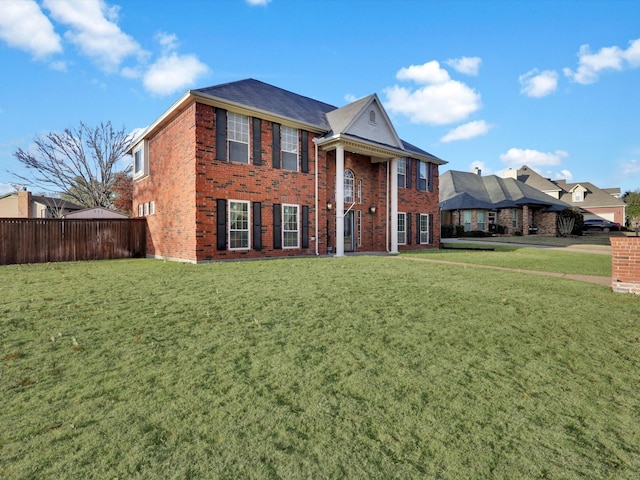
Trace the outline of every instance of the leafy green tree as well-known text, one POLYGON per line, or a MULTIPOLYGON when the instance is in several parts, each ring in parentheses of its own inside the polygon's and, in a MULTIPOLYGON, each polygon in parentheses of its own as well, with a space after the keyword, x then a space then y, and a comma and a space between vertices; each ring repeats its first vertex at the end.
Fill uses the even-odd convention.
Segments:
POLYGON ((630 226, 634 228, 637 236, 638 236, 640 228, 640 189, 632 192, 626 192, 623 197, 626 204, 626 214, 629 220, 630 226))
POLYGON ((35 147, 33 152, 20 149, 13 154, 33 175, 28 177, 12 173, 15 177, 49 191, 60 192, 62 198, 86 207, 97 207, 112 208, 115 197, 114 187, 118 180, 117 173, 121 171, 127 175, 133 167, 130 163, 124 170, 118 170, 118 165, 130 146, 131 138, 124 129, 114 130, 110 122, 102 123, 95 127, 90 127, 81 122, 78 129, 67 128, 62 132, 51 132, 43 138, 37 136, 34 140, 35 147))

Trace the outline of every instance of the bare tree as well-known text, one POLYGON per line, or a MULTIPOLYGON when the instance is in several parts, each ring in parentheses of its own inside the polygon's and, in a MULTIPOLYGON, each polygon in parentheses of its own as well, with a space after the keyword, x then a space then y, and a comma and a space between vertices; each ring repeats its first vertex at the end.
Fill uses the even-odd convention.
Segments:
POLYGON ((115 132, 110 122, 102 123, 95 127, 90 127, 81 122, 78 129, 67 128, 62 133, 52 132, 43 138, 39 137, 34 138, 35 148, 34 154, 20 149, 13 154, 26 168, 33 172, 33 177, 29 178, 13 173, 14 176, 28 183, 33 183, 46 190, 61 192, 62 196, 82 206, 111 208, 114 197, 114 185, 117 179, 116 174, 120 172, 129 173, 132 168, 131 164, 123 170, 118 170, 118 163, 126 153, 131 141, 130 137, 123 128, 115 132))

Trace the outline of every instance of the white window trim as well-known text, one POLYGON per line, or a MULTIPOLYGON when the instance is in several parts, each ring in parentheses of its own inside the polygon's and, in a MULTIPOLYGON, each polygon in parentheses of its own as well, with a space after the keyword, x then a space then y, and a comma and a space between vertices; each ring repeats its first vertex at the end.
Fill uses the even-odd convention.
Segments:
POLYGON ((143 204, 138 204, 138 217, 142 217, 143 215, 143 204))
POLYGON ((296 154, 296 170, 289 169, 284 167, 284 155, 281 155, 281 163, 282 169, 289 171, 294 171, 296 172, 300 170, 299 143, 299 130, 295 128, 282 125, 280 130, 281 142, 281 153, 296 154), (294 148, 290 150, 285 149, 286 144, 290 142, 284 142, 285 135, 288 130, 291 134, 295 131, 295 137, 294 148))
POLYGON ((398 228, 397 235, 398 245, 406 245, 407 243, 407 216, 406 212, 398 212, 398 217, 402 215, 403 217, 404 215, 404 229, 400 230, 400 222, 399 217, 398 219, 398 228), (400 241, 400 240, 399 236, 401 232, 404 233, 404 241, 400 241))
MULTIPOLYGON (((247 164, 249 163, 250 153, 251 130, 250 125, 250 117, 233 112, 228 112, 227 117, 227 157, 231 163, 232 162, 247 164), (246 119, 246 123, 247 131, 246 129, 247 142, 242 141, 235 138, 232 139, 230 134, 232 131, 229 127, 232 121, 232 116, 235 117, 246 119), (242 160, 231 160, 231 150, 230 143, 232 142, 247 145, 247 154, 246 161, 242 160)), ((245 122, 239 123, 241 122, 234 121, 234 123, 240 125, 244 125, 245 122)), ((240 135, 244 134, 246 132, 240 132, 240 135)), ((234 129, 233 131, 235 134, 236 132, 234 129)))
POLYGON ((301 231, 300 226, 301 219, 300 216, 301 210, 299 204, 282 204, 282 214, 281 212, 282 220, 282 232, 281 230, 282 239, 281 241, 283 249, 300 249, 300 235, 301 231), (292 232, 295 230, 285 230, 286 223, 285 214, 285 207, 296 207, 296 245, 294 246, 285 246, 285 232, 292 232))
POLYGON ((421 246, 422 245, 429 244, 429 240, 430 234, 429 230, 430 216, 429 214, 420 214, 419 223, 418 227, 420 231, 420 237, 419 237, 421 246), (423 218, 426 218, 426 230, 422 230, 422 222, 423 218), (423 241, 423 234, 426 234, 426 241, 423 241))
POLYGON ((353 203, 354 201, 355 179, 355 175, 353 171, 349 169, 344 170, 343 182, 344 194, 343 193, 345 203, 353 203), (347 182, 349 182, 350 187, 347 187, 347 182))
MULTIPOLYGON (((232 251, 245 251, 251 249, 251 206, 249 201, 241 200, 229 200, 227 208, 228 210, 228 225, 227 230, 229 250, 232 251), (231 207, 232 203, 239 203, 247 205, 247 247, 232 247, 231 244, 232 223, 231 218, 231 207)), ((246 230, 236 229, 234 231, 244 232, 246 230)))
POLYGON ((357 181, 357 201, 360 206, 362 203, 362 181, 363 180, 359 179, 357 181))
POLYGON ((357 217, 356 216, 357 230, 357 246, 360 247, 362 246, 362 213, 361 209, 356 211, 357 217))
POLYGON ((133 179, 140 179, 148 176, 149 172, 149 167, 148 140, 144 139, 135 146, 132 152, 133 162, 133 179), (141 154, 141 163, 142 161, 141 169, 136 170, 136 154, 140 152, 141 154))
POLYGON ((155 213, 155 201, 150 201, 149 204, 149 213, 150 215, 154 215, 155 213))
POLYGON ((402 177, 403 180, 398 179, 398 188, 407 188, 407 158, 400 158, 397 163, 398 168, 397 169, 398 177, 402 177))

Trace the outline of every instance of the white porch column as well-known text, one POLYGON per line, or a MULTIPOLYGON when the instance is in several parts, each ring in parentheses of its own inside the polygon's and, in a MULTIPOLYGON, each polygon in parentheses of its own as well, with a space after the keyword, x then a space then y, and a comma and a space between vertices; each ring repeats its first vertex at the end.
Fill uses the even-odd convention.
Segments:
POLYGON ((390 253, 394 254, 398 254, 398 184, 397 180, 398 164, 398 159, 395 158, 390 161, 391 166, 390 171, 391 209, 391 246, 390 253))
POLYGON ((335 201, 336 223, 336 251, 335 256, 338 257, 344 256, 344 148, 341 144, 336 147, 336 162, 335 201))

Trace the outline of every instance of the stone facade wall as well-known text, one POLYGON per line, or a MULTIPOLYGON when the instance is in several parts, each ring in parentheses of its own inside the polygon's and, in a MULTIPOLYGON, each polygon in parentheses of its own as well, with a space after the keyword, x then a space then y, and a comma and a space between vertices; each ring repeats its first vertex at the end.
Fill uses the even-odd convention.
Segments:
POLYGON ((614 292, 640 294, 640 237, 612 237, 610 240, 612 247, 612 288, 614 292))

